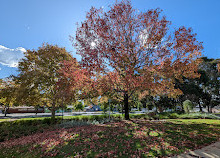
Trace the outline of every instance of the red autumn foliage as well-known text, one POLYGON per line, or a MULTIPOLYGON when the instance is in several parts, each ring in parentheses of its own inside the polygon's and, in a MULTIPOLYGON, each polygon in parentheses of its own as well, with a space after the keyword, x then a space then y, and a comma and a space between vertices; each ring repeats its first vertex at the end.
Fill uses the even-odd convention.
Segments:
POLYGON ((148 94, 149 90, 153 94, 164 94, 172 97, 182 93, 179 89, 174 89, 174 83, 175 79, 181 80, 182 76, 189 78, 200 77, 196 72, 199 61, 197 60, 203 48, 202 43, 197 41, 196 34, 193 33, 191 28, 187 28, 183 26, 175 30, 171 29, 171 22, 167 20, 160 9, 154 9, 144 12, 140 12, 132 7, 130 1, 124 0, 116 3, 110 7, 109 11, 106 11, 92 7, 86 16, 86 20, 84 21, 78 26, 75 37, 73 37, 74 44, 78 54, 82 57, 81 63, 82 67, 86 69, 92 77, 94 82, 91 87, 95 89, 102 95, 108 93, 118 93, 124 98, 125 114, 126 119, 129 119, 128 104, 128 98, 137 92, 141 92, 142 95, 148 94))

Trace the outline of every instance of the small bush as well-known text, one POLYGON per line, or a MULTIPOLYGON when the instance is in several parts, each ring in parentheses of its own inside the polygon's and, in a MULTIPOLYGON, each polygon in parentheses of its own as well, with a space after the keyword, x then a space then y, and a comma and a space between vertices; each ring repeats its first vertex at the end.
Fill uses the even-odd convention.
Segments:
POLYGON ((148 115, 149 118, 152 119, 160 119, 160 117, 155 113, 157 112, 149 112, 148 115))
POLYGON ((189 114, 183 114, 179 116, 179 118, 184 119, 219 119, 219 117, 215 115, 206 113, 191 113, 189 114))
POLYGON ((192 110, 193 109, 193 105, 191 101, 189 100, 185 100, 183 103, 183 108, 185 113, 189 113, 191 109, 192 110))
POLYGON ((56 125, 56 127, 61 128, 71 128, 77 126, 85 126, 91 124, 88 122, 83 121, 79 121, 71 120, 73 121, 69 121, 63 122, 61 123, 56 125))
POLYGON ((172 119, 177 119, 179 116, 179 114, 177 113, 169 113, 169 118, 172 119))
POLYGON ((144 118, 146 114, 131 114, 130 117, 131 118, 137 119, 144 118))

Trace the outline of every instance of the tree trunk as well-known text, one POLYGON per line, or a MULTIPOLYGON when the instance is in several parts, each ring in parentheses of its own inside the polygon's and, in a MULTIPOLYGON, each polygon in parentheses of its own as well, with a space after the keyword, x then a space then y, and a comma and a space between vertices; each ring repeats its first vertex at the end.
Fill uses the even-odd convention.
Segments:
POLYGON ((121 105, 121 111, 123 117, 124 114, 124 105, 125 104, 121 105))
POLYGON ((7 115, 7 114, 9 107, 5 106, 4 111, 4 115, 5 113, 4 117, 8 116, 7 115))
POLYGON ((156 105, 155 107, 155 109, 156 107, 155 112, 158 113, 158 109, 156 105))
POLYGON ((163 112, 163 107, 159 106, 158 109, 160 114, 161 113, 163 112))
POLYGON ((35 114, 37 115, 38 111, 38 107, 36 107, 35 110, 36 110, 35 114))
POLYGON ((208 113, 210 113, 210 105, 208 105, 208 113))
POLYGON ((51 118, 53 124, 55 121, 55 112, 56 110, 54 105, 51 109, 51 118))
POLYGON ((128 99, 128 95, 126 92, 124 95, 124 103, 125 115, 125 119, 128 120, 129 120, 129 110, 128 99))
POLYGON ((210 106, 210 113, 212 113, 212 106, 210 106))
POLYGON ((199 101, 199 106, 200 112, 203 112, 202 107, 199 101))
POLYGON ((4 114, 6 115, 4 115, 6 118, 7 114, 7 108, 4 109, 4 114))

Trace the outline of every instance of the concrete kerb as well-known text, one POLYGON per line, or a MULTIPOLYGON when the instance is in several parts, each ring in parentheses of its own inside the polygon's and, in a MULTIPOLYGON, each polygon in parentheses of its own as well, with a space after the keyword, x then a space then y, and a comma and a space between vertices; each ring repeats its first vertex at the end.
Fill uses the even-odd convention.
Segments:
POLYGON ((194 151, 190 151, 187 153, 183 153, 183 154, 172 157, 173 158, 220 158, 220 141, 218 142, 217 142, 205 147, 194 151))

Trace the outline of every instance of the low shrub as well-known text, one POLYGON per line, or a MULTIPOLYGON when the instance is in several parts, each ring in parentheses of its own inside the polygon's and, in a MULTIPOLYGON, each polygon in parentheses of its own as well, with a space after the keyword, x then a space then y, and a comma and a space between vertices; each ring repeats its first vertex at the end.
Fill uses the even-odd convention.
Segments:
POLYGON ((179 118, 179 114, 175 112, 166 112, 158 114, 159 118, 162 119, 174 119, 179 118))
POLYGON ((152 119, 160 119, 159 114, 158 116, 156 112, 149 112, 148 115, 149 118, 152 119))
POLYGON ((138 119, 143 118, 147 116, 147 114, 132 114, 131 113, 130 118, 138 119))
POLYGON ((56 125, 56 127, 61 128, 71 128, 77 126, 85 126, 91 124, 89 122, 81 121, 71 120, 73 121, 66 121, 56 125))
POLYGON ((179 114, 176 112, 162 112, 164 113, 160 113, 156 115, 159 119, 220 119, 220 117, 217 116, 213 114, 205 113, 191 113, 187 114, 183 113, 184 114, 179 114))
POLYGON ((183 103, 183 108, 185 113, 189 113, 191 109, 192 110, 193 109, 193 105, 191 101, 189 100, 185 100, 183 103))
POLYGON ((180 117, 177 118, 188 119, 220 119, 219 117, 213 114, 203 113, 192 113, 188 114, 184 114, 178 116, 180 117))

